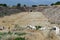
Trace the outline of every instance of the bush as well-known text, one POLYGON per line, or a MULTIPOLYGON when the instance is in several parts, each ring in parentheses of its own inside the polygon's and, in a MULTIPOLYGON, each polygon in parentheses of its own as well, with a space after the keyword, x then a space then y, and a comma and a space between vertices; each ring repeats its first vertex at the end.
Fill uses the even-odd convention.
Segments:
POLYGON ((25 40, 25 38, 19 37, 20 38, 15 38, 15 40, 25 40))
POLYGON ((17 35, 21 36, 22 35, 26 35, 26 33, 14 33, 17 35))
POLYGON ((4 17, 4 14, 2 13, 0 13, 0 17, 4 17))
POLYGON ((7 6, 7 4, 0 4, 0 6, 8 7, 7 6))
POLYGON ((13 34, 10 30, 8 33, 8 34, 12 35, 13 34))
POLYGON ((36 31, 37 30, 43 26, 34 26, 36 27, 36 31))
POLYGON ((55 3, 50 4, 52 5, 50 6, 55 5, 60 5, 60 1, 59 1, 55 3))
POLYGON ((51 22, 51 24, 55 24, 55 22, 51 22))
POLYGON ((32 7, 37 7, 37 5, 32 5, 32 7))
POLYGON ((15 24, 15 28, 19 28, 20 26, 17 24, 15 24))
POLYGON ((4 33, 0 32, 0 35, 7 35, 9 33, 4 32, 2 32, 4 33))

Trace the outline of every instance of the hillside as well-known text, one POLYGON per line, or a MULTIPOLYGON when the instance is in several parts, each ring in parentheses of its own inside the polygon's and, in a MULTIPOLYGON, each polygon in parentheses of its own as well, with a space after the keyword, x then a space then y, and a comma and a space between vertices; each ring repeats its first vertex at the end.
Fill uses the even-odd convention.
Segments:
MULTIPOLYGON (((21 12, 22 13, 14 14, 9 16, 5 16, 3 18, 0 18, 0 26, 3 26, 7 28, 9 27, 11 28, 14 27, 17 23, 20 27, 25 27, 29 25, 33 25, 33 26, 43 26, 43 27, 51 27, 51 24, 48 22, 48 19, 41 12, 21 12)), ((59 40, 59 37, 56 36, 53 31, 51 33, 49 33, 49 30, 46 30, 44 31, 42 30, 42 31, 39 31, 39 30, 28 30, 28 29, 25 29, 25 30, 20 30, 19 32, 26 32, 28 34, 24 36, 25 38, 29 40, 57 40, 58 39, 59 40)), ((4 40, 6 40, 4 39, 4 40)), ((6 30, 5 30, 6 31, 6 30)), ((12 37, 12 36, 11 37, 12 37)), ((4 38, 4 37, 3 37, 4 38)), ((7 37, 6 37, 7 38, 7 37)))
POLYGON ((52 24, 60 24, 60 6, 58 5, 56 6, 52 6, 48 8, 47 8, 42 11, 45 16, 46 17, 47 17, 52 24))
MULTIPOLYGON (((3 13, 3 14, 6 12, 7 12, 7 15, 3 15, 4 17, 0 17, 0 25, 1 27, 4 26, 6 29, 3 30, 2 32, 9 31, 10 30, 12 32, 13 29, 16 29, 17 28, 17 30, 15 32, 17 31, 19 33, 20 32, 21 33, 21 32, 24 32, 27 33, 27 35, 23 36, 29 40, 60 40, 60 34, 58 35, 56 35, 54 31, 49 31, 49 30, 42 30, 42 31, 41 30, 30 30, 30 29, 28 30, 28 29, 22 29, 23 28, 29 25, 32 25, 32 26, 42 26, 42 27, 47 27, 48 28, 49 27, 57 26, 60 27, 60 26, 54 24, 54 23, 59 24, 60 23, 60 12, 59 12, 60 11, 60 7, 59 6, 41 6, 41 7, 36 7, 36 9, 34 8, 29 9, 32 10, 33 12, 22 12, 21 9, 13 9, 11 8, 11 9, 1 10, 1 12, 0 13, 3 13), (15 26, 18 25, 18 28, 16 27, 16 28, 14 28, 15 26), (12 30, 8 29, 10 27, 12 30), (22 30, 19 30, 19 29, 22 29, 22 30), (19 28, 20 26, 21 28, 19 28), (7 28, 8 30, 6 30, 7 28), (10 14, 8 15, 8 14, 10 14), (53 24, 54 24, 54 25, 53 24), (18 30, 18 31, 17 30, 18 30)), ((11 35, 10 36, 9 35, 6 35, 6 36, 2 37, 3 40, 5 40, 5 38, 7 38, 7 36, 14 38, 12 36, 14 36, 15 37, 15 35, 13 33, 12 36, 11 35), (6 37, 4 38, 4 37, 6 37)), ((14 33, 14 31, 13 32, 14 33)), ((5 9, 5 8, 4 8, 5 9)), ((28 9, 27 9, 28 10, 28 9)), ((0 30, 1 31, 1 30, 0 30)))
POLYGON ((17 24, 21 26, 25 26, 29 25, 40 26, 38 25, 43 26, 47 26, 51 24, 49 23, 47 18, 40 12, 22 12, 20 13, 9 16, 6 16, 2 18, 0 18, 0 25, 8 26, 12 26, 16 24, 17 24))

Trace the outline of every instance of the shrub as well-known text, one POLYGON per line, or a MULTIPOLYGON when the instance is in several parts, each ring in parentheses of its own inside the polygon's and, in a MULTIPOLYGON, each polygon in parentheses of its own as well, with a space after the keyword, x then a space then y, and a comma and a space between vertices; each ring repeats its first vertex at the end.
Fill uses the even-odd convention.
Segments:
POLYGON ((7 33, 11 35, 13 33, 10 31, 7 33))
POLYGON ((15 24, 15 28, 19 28, 20 26, 17 24, 15 24))
POLYGON ((55 24, 55 22, 51 22, 51 24, 55 24))
POLYGON ((59 1, 55 3, 50 4, 52 5, 50 6, 55 5, 60 5, 60 1, 59 1))
POLYGON ((0 6, 8 7, 7 6, 7 4, 0 4, 0 6))
POLYGON ((36 31, 37 30, 43 26, 34 26, 36 27, 36 31))
POLYGON ((0 32, 0 35, 7 35, 9 33, 4 32, 2 32, 4 33, 0 32))
POLYGON ((17 35, 21 36, 22 35, 26 35, 26 33, 14 33, 17 35))
POLYGON ((37 7, 37 5, 32 5, 32 7, 37 7))
POLYGON ((17 38, 14 39, 16 40, 25 40, 25 38, 19 37, 17 38))

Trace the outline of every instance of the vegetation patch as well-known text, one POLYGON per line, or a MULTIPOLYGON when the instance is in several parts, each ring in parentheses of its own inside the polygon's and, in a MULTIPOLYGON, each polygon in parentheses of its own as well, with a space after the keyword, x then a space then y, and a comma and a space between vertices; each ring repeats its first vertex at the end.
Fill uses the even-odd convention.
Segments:
POLYGON ((23 37, 24 38, 20 37, 17 37, 19 38, 15 38, 15 40, 27 40, 23 37))
POLYGON ((8 34, 12 35, 13 33, 9 31, 8 34))
POLYGON ((15 35, 20 35, 18 36, 26 35, 26 33, 15 33, 15 35))
POLYGON ((2 32, 4 33, 0 32, 0 35, 7 35, 9 33, 4 32, 2 32))
POLYGON ((37 30, 43 26, 34 26, 36 27, 36 31, 37 30))

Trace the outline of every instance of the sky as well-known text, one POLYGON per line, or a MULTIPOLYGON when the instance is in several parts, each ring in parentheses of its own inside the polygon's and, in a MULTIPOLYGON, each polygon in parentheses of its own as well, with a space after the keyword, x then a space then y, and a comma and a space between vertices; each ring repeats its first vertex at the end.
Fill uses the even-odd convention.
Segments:
POLYGON ((36 5, 43 4, 48 4, 48 5, 52 3, 54 3, 58 1, 60 1, 60 0, 0 0, 0 3, 4 3, 3 4, 5 3, 9 5, 16 5, 17 3, 21 3, 23 5, 24 4, 29 5, 33 5, 38 4, 36 5))

